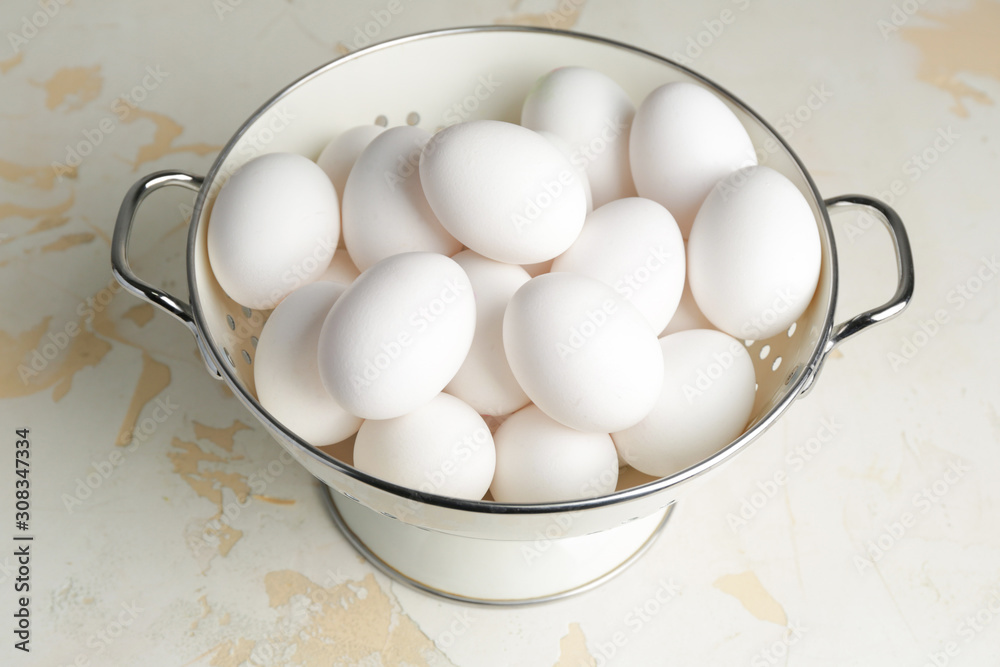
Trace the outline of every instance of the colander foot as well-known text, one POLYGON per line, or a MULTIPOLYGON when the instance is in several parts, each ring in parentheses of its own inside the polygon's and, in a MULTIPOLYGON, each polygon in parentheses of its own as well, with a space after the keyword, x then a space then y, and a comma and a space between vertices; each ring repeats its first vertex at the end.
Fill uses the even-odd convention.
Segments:
POLYGON ((666 525, 674 506, 670 505, 649 516, 626 523, 611 529, 583 536, 529 541, 492 540, 460 536, 424 529, 383 515, 343 495, 330 487, 320 484, 320 492, 335 523, 350 543, 376 568, 393 579, 424 592, 454 601, 486 605, 507 606, 531 604, 556 600, 597 587, 625 570, 649 548, 666 525))

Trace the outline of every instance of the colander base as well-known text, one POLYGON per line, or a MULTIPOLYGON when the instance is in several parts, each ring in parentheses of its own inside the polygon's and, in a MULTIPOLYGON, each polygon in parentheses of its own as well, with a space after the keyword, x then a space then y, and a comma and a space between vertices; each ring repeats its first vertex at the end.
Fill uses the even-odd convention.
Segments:
POLYGON ((454 601, 487 605, 523 605, 555 600, 592 589, 616 576, 637 560, 653 543, 665 526, 673 510, 673 503, 649 516, 602 531, 577 537, 559 537, 564 527, 554 523, 533 541, 493 540, 465 537, 421 528, 383 515, 320 483, 320 492, 336 525, 355 549, 380 571, 395 580, 422 591, 454 601))

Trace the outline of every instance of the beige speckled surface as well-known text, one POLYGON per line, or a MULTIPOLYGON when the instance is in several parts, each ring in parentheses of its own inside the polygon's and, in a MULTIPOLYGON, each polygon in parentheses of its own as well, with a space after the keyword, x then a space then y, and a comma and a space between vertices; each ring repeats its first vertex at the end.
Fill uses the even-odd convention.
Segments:
MULTIPOLYGON (((1000 115, 1000 2, 814 2, 719 0, 707 3, 525 0, 466 3, 402 0, 385 27, 371 22, 392 3, 206 2, 15 2, 0 7, 0 450, 6 453, 0 491, 0 589, 0 651, 3 665, 540 665, 785 665, 996 665, 1000 644, 1000 424, 997 186, 1000 115), (710 477, 697 495, 679 506, 664 537, 629 571, 601 589, 545 607, 499 610, 462 607, 427 598, 373 573, 331 526, 308 475, 289 459, 223 386, 208 376, 192 339, 177 323, 119 290, 109 274, 109 242, 117 206, 132 181, 152 170, 175 167, 202 173, 244 118, 285 83, 362 43, 438 27, 496 22, 560 27, 604 35, 681 59, 732 91, 774 123, 808 165, 823 195, 859 192, 891 199, 910 231, 917 268, 917 295, 906 315, 847 344, 832 357, 813 391, 745 454, 710 477), (13 430, 32 429, 32 653, 13 650, 13 430), (835 433, 831 443, 814 439, 823 424, 835 433)), ((178 293, 185 291, 183 250, 190 194, 171 191, 151 197, 140 216, 133 244, 134 266, 141 275, 178 293)), ((894 287, 888 236, 845 214, 835 220, 842 265, 842 318, 886 299, 894 287)))

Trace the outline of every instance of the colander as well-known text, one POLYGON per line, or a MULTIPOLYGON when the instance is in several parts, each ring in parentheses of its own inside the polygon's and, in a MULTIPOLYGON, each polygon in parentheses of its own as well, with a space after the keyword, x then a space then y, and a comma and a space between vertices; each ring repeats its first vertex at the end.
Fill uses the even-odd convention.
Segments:
POLYGON ((674 505, 699 477, 741 452, 812 386, 828 354, 841 342, 904 310, 913 292, 914 274, 907 236, 899 217, 883 202, 854 194, 823 200, 808 172, 782 138, 757 114, 725 90, 687 68, 652 53, 603 38, 542 28, 489 26, 427 32, 376 44, 342 57, 298 79, 261 106, 233 135, 204 178, 179 171, 161 171, 141 178, 126 194, 117 219, 112 246, 113 274, 126 290, 171 314, 192 332, 210 373, 221 380, 297 461, 316 477, 335 522, 350 542, 382 572, 424 590, 458 600, 491 604, 513 604, 554 599, 602 583, 636 559, 662 529, 674 505), (432 132, 455 122, 483 117, 518 122, 523 99, 537 78, 555 68, 572 65, 594 68, 614 78, 637 103, 656 87, 671 81, 691 81, 714 91, 740 119, 758 150, 759 161, 785 174, 800 190, 812 209, 822 245, 822 267, 817 290, 807 310, 789 330, 764 341, 748 341, 759 384, 749 427, 739 438, 707 459, 666 478, 654 479, 625 469, 615 494, 585 500, 531 505, 460 500, 400 487, 361 472, 350 465, 350 442, 320 449, 309 445, 271 416, 256 400, 253 373, 255 344, 269 313, 249 310, 229 299, 216 282, 207 258, 206 231, 215 196, 230 175, 250 159, 268 152, 287 151, 315 158, 329 140, 352 126, 416 124, 432 132), (834 326, 838 279, 837 257, 828 208, 854 205, 867 208, 886 225, 894 244, 899 286, 889 302, 834 326), (147 194, 171 184, 197 191, 187 242, 188 301, 150 285, 133 274, 126 255, 134 216, 147 194))

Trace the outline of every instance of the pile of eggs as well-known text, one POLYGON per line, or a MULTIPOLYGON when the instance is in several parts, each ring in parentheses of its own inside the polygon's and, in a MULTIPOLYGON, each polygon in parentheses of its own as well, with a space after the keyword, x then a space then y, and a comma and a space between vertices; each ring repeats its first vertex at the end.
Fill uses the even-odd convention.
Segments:
POLYGON ((352 128, 330 142, 315 162, 298 154, 270 153, 251 160, 232 175, 214 201, 207 233, 209 260, 220 287, 239 304, 271 312, 258 341, 253 373, 260 403, 274 418, 313 446, 336 444, 356 434, 352 459, 356 468, 395 484, 445 496, 513 503, 552 503, 613 493, 621 464, 653 476, 670 475, 712 455, 744 432, 757 393, 754 367, 741 339, 765 339, 785 330, 804 312, 816 288, 820 269, 820 240, 811 208, 795 185, 776 170, 758 164, 751 138, 729 107, 709 90, 693 83, 672 82, 655 89, 636 108, 619 84, 593 69, 565 66, 541 77, 524 101, 520 124, 473 119, 430 133, 416 126, 352 128))

